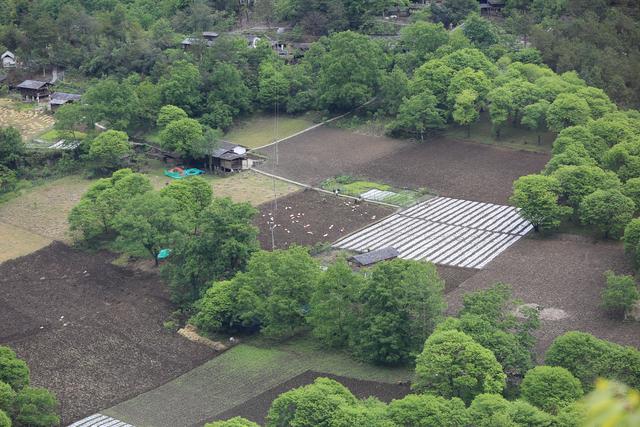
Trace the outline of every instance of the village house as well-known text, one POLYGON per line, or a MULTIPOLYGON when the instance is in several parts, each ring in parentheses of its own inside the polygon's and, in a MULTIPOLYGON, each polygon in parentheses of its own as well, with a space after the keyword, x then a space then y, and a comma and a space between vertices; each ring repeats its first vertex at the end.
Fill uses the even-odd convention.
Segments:
POLYGON ((221 141, 218 147, 213 150, 210 154, 213 168, 227 172, 230 172, 250 169, 253 162, 248 156, 247 150, 245 147, 225 141, 221 141))
POLYGON ((203 45, 207 47, 211 47, 215 42, 215 40, 219 35, 217 32, 207 31, 206 32, 202 32, 201 37, 187 37, 181 42, 181 46, 184 50, 188 50, 190 48, 195 45, 203 45))
POLYGON ((39 103, 41 99, 48 98, 50 94, 49 90, 50 82, 41 81, 35 80, 26 80, 15 87, 20 93, 25 101, 34 101, 39 103))
POLYGON ((1 56, 0 54, 0 59, 2 62, 2 67, 5 68, 16 68, 17 64, 15 55, 11 52, 9 51, 5 51, 1 56))
POLYGON ((506 4, 506 0, 479 0, 480 4, 480 11, 482 15, 492 15, 497 14, 501 12, 502 8, 504 8, 506 4))
POLYGON ((61 92, 54 92, 50 97, 48 109, 52 111, 56 110, 61 106, 70 103, 78 101, 81 99, 81 95, 61 92))

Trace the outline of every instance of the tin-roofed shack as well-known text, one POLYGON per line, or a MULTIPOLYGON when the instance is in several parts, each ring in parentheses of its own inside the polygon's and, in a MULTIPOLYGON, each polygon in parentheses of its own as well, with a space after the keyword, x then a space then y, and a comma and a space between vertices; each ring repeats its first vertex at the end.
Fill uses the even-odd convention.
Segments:
POLYGON ((359 267, 364 267, 369 266, 382 261, 398 258, 399 254, 398 250, 392 247, 385 247, 376 250, 367 252, 357 255, 350 257, 349 261, 359 267))
POLYGON ((54 111, 61 106, 70 103, 78 101, 81 99, 81 95, 61 92, 55 92, 50 96, 49 105, 49 110, 54 111))
POLYGON ((244 170, 251 168, 253 160, 248 157, 247 149, 245 147, 226 141, 221 141, 216 148, 212 150, 211 155, 213 168, 229 172, 244 170))

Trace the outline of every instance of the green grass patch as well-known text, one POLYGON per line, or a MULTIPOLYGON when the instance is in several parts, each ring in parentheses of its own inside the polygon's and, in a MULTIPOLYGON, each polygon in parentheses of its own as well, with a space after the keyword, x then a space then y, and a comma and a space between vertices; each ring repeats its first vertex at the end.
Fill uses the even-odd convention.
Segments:
POLYGON ((265 113, 257 114, 237 124, 228 132, 224 135, 224 139, 251 148, 256 148, 270 143, 274 141, 294 134, 316 124, 319 119, 318 113, 311 112, 298 116, 281 115, 278 117, 277 130, 274 115, 265 113))
POLYGON ((471 125, 470 136, 467 136, 467 128, 452 124, 444 131, 444 135, 456 139, 479 143, 535 152, 547 153, 551 151, 552 144, 556 135, 552 132, 548 132, 538 133, 522 127, 506 126, 501 132, 500 138, 496 138, 493 132, 491 123, 487 113, 482 113, 479 121, 471 125), (538 135, 540 135, 540 144, 538 144, 538 135))
POLYGON ((76 131, 72 134, 66 132, 62 132, 58 130, 54 129, 50 129, 37 137, 37 139, 40 139, 44 141, 53 143, 58 141, 62 139, 66 139, 69 135, 73 139, 79 140, 83 140, 86 138, 87 134, 83 132, 76 131))
POLYGON ((338 190, 343 194, 355 197, 360 197, 360 195, 373 189, 394 192, 395 194, 387 197, 380 201, 403 207, 408 206, 416 202, 428 194, 427 190, 418 191, 405 189, 397 189, 389 185, 365 180, 361 180, 348 176, 339 176, 334 178, 330 178, 326 180, 321 184, 321 188, 330 191, 338 190))

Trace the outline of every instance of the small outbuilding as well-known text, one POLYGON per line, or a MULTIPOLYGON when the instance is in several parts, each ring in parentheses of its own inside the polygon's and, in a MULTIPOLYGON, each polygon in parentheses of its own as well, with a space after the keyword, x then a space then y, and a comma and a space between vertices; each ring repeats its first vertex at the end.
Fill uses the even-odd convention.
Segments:
POLYGON ((2 67, 5 68, 16 68, 17 64, 16 58, 14 54, 11 52, 7 50, 1 56, 0 54, 0 59, 2 63, 2 67))
POLYGON ((49 106, 49 110, 54 111, 59 108, 59 107, 68 103, 72 103, 81 100, 81 95, 61 92, 55 92, 50 95, 49 106))
POLYGON ((246 147, 225 141, 221 141, 218 147, 214 149, 211 153, 212 166, 217 169, 228 172, 246 170, 252 167, 252 159, 249 158, 246 147))
POLYGON ((367 252, 357 255, 350 257, 349 261, 359 267, 366 267, 382 261, 394 259, 400 255, 397 249, 390 247, 386 247, 367 252))
POLYGON ((48 98, 50 94, 49 90, 50 82, 34 80, 26 80, 15 87, 20 93, 24 100, 31 101, 35 101, 39 103, 41 99, 48 98))

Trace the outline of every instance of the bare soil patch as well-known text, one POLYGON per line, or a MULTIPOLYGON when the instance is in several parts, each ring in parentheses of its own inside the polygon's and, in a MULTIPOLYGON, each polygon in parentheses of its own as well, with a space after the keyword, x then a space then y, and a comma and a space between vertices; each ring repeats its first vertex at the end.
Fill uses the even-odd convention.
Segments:
POLYGON ((219 415, 216 419, 223 420, 239 416, 249 419, 261 425, 265 425, 269 408, 272 402, 281 394, 292 389, 313 383, 314 380, 319 377, 327 377, 335 380, 339 382, 349 389, 357 398, 364 399, 373 396, 387 403, 395 399, 400 399, 410 393, 410 389, 409 384, 391 384, 372 381, 361 380, 313 371, 307 371, 299 375, 219 415))
POLYGON ((619 274, 633 274, 632 263, 625 256, 620 242, 599 241, 579 236, 560 234, 545 238, 532 237, 521 239, 482 270, 467 280, 447 295, 451 312, 457 311, 461 305, 461 298, 464 293, 486 288, 497 282, 502 282, 512 285, 514 296, 526 304, 537 304, 542 313, 537 348, 538 354, 542 355, 554 338, 570 330, 585 331, 604 339, 626 345, 640 346, 640 322, 626 322, 610 319, 601 307, 601 292, 605 285, 604 272, 610 269, 619 274))
POLYGON ((155 274, 129 270, 111 264, 114 255, 103 252, 90 255, 57 242, 28 256, 0 264, 0 343, 11 347, 29 364, 33 385, 50 388, 60 400, 63 424, 76 420, 160 385, 197 366, 218 353, 207 347, 187 340, 163 327, 172 310, 165 287, 155 274))
POLYGON ((415 143, 383 137, 375 137, 358 134, 334 128, 321 127, 278 144, 278 165, 272 160, 276 158, 275 146, 268 147, 258 152, 271 159, 258 167, 262 170, 315 186, 319 185, 323 180, 338 175, 347 175, 389 184, 401 188, 427 188, 437 194, 444 196, 503 204, 507 202, 512 189, 512 183, 518 176, 539 172, 550 158, 548 154, 520 151, 477 143, 470 143, 443 137, 430 138, 424 143, 415 143))
POLYGON ((283 249, 295 244, 300 245, 311 246, 321 243, 330 243, 345 235, 381 219, 394 212, 393 208, 377 204, 363 202, 358 204, 355 200, 307 189, 277 199, 277 210, 274 202, 265 203, 259 207, 259 213, 253 223, 260 228, 259 238, 262 249, 272 249, 271 230, 273 226, 275 248, 283 249))

